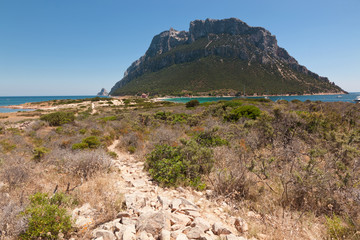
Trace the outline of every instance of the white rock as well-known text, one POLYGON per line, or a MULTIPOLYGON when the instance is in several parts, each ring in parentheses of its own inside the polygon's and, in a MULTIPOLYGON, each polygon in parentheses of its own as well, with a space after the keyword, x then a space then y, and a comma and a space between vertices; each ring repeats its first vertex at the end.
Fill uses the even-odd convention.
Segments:
POLYGON ((140 188, 146 186, 146 182, 144 180, 140 179, 135 179, 137 180, 132 180, 131 182, 132 186, 136 188, 140 188))
POLYGON ((140 215, 137 221, 136 226, 136 230, 139 231, 145 231, 152 234, 154 236, 160 234, 161 229, 171 230, 170 229, 170 220, 169 220, 166 212, 162 211, 157 212, 151 211, 152 212, 147 212, 140 215))
POLYGON ((127 225, 124 232, 123 233, 122 239, 125 240, 136 240, 135 233, 136 235, 135 225, 127 225))
POLYGON ((143 193, 137 192, 136 192, 129 194, 125 194, 125 202, 128 210, 129 209, 136 209, 141 208, 145 206, 146 206, 146 202, 148 199, 143 193))
POLYGON ((189 206, 193 207, 189 209, 194 209, 198 210, 199 208, 199 207, 190 201, 182 197, 179 199, 183 202, 181 203, 187 207, 185 208, 189 208, 189 206))
POLYGON ((72 217, 75 221, 75 226, 81 229, 87 227, 93 223, 93 216, 95 212, 95 208, 94 210, 89 203, 87 203, 85 204, 79 208, 75 208, 72 212, 72 217))
POLYGON ((188 237, 184 234, 180 233, 177 237, 176 240, 188 240, 188 237))
POLYGON ((162 207, 166 210, 168 207, 169 209, 170 202, 171 201, 167 198, 163 196, 157 196, 157 197, 159 201, 162 205, 162 207))
POLYGON ((191 226, 196 227, 198 227, 203 233, 209 230, 211 227, 210 223, 208 222, 204 219, 200 217, 196 217, 192 223, 191 226))
POLYGON ((185 226, 183 226, 179 224, 175 224, 171 226, 171 231, 176 231, 181 229, 185 226))
POLYGON ((94 223, 94 221, 92 217, 79 216, 73 219, 75 219, 75 226, 81 229, 89 226, 94 223))
POLYGON ((171 206, 172 210, 176 210, 179 209, 182 202, 182 200, 177 198, 175 199, 171 202, 171 206))
POLYGON ((228 234, 230 235, 226 235, 225 239, 228 240, 239 240, 239 238, 233 234, 228 234))
POLYGON ((128 212, 120 212, 117 214, 117 218, 121 218, 120 219, 124 217, 128 217, 129 219, 130 215, 128 212))
POLYGON ((239 231, 238 232, 242 233, 246 233, 248 230, 248 225, 245 221, 244 219, 240 218, 236 218, 234 224, 235 228, 239 231))
POLYGON ((170 231, 163 229, 162 228, 160 236, 160 240, 169 240, 171 239, 170 235, 171 237, 170 231))
POLYGON ((199 239, 204 232, 198 227, 194 227, 192 228, 188 231, 186 232, 186 236, 190 239, 199 239))
POLYGON ((188 215, 194 218, 199 217, 202 215, 195 209, 183 209, 182 211, 187 215, 188 215))
POLYGON ((104 240, 116 240, 116 238, 114 234, 110 231, 101 229, 96 229, 93 231, 93 235, 95 238, 99 238, 102 237, 103 239, 104 240))
POLYGON ((179 213, 172 213, 170 216, 170 220, 172 224, 172 225, 177 224, 184 226, 188 226, 186 225, 190 224, 191 220, 189 217, 183 214, 179 213))
POLYGON ((222 235, 220 234, 226 235, 231 234, 231 231, 229 230, 220 223, 218 222, 217 222, 213 224, 212 228, 212 232, 217 235, 222 235))

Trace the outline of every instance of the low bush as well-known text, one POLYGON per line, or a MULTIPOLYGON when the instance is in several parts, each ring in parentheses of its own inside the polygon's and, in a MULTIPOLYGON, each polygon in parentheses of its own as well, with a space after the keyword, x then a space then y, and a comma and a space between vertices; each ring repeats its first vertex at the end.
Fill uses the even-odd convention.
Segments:
POLYGON ((200 103, 199 101, 195 99, 196 100, 190 100, 190 101, 186 103, 186 108, 189 108, 198 106, 200 103))
POLYGON ((237 108, 232 110, 230 113, 225 115, 224 118, 227 121, 231 121, 235 122, 244 117, 244 118, 255 119, 260 116, 261 112, 261 111, 258 107, 250 105, 244 105, 246 106, 241 106, 237 108))
POLYGON ((39 118, 42 120, 48 122, 50 126, 60 126, 64 124, 72 122, 75 120, 75 116, 74 113, 70 112, 65 112, 59 111, 61 112, 57 112, 44 115, 39 118))
POLYGON ((157 145, 153 151, 147 156, 146 167, 153 179, 166 186, 187 185, 203 189, 204 185, 201 181, 202 176, 209 174, 212 168, 213 164, 212 149, 199 145, 195 140, 184 141, 181 142, 183 145, 179 147, 173 147, 165 144, 163 145, 157 145))
POLYGON ((157 145, 153 151, 147 156, 147 167, 151 176, 158 182, 166 186, 172 186, 177 185, 185 181, 186 167, 184 163, 183 155, 180 152, 179 148, 175 147, 172 147, 168 145, 157 145))
MULTIPOLYGON (((16 203, 12 201, 9 202, 7 198, 6 203, 0 201, 0 234, 1 239, 18 239, 18 236, 23 232, 25 232, 27 224, 26 225, 26 220, 24 216, 21 216, 21 212, 23 212, 24 208, 21 203, 16 203)), ((6 199, 4 195, 0 194, 0 198, 6 199)))
POLYGON ((33 152, 33 160, 36 160, 34 161, 39 162, 44 156, 44 155, 50 151, 48 148, 42 147, 38 147, 34 149, 33 152))
POLYGON ((81 143, 76 143, 72 145, 72 149, 74 150, 81 149, 94 149, 98 148, 101 144, 101 143, 98 137, 94 136, 90 136, 88 137, 83 139, 81 143))
POLYGON ((346 223, 339 217, 334 214, 332 215, 334 216, 330 217, 325 216, 326 220, 327 231, 330 239, 334 239, 338 240, 343 239, 358 239, 359 236, 354 227, 351 223, 346 223))
POLYGON ((29 197, 30 203, 23 213, 24 216, 28 216, 28 226, 25 233, 21 234, 21 239, 58 239, 58 234, 61 233, 65 235, 70 231, 72 227, 71 216, 67 212, 65 207, 68 203, 62 194, 57 193, 53 196, 49 198, 48 194, 39 192, 29 197))
POLYGON ((63 161, 62 166, 65 172, 72 174, 72 175, 80 177, 86 180, 98 173, 107 172, 110 170, 111 164, 111 160, 109 155, 105 151, 101 149, 89 151, 83 151, 70 153, 66 152, 64 158, 60 161, 63 161))
POLYGON ((203 146, 212 147, 224 145, 228 145, 229 143, 227 140, 223 139, 215 134, 215 131, 204 131, 206 132, 201 132, 195 136, 195 138, 196 142, 203 146))
POLYGON ((1 180, 2 178, 4 182, 6 182, 8 186, 10 191, 14 189, 25 182, 29 176, 29 174, 28 170, 24 164, 20 162, 16 163, 12 162, 11 166, 10 164, 4 167, 1 176, 1 180))
POLYGON ((1 152, 8 153, 6 152, 10 152, 16 148, 16 145, 12 143, 7 140, 2 140, 0 141, 0 145, 1 149, 0 147, 1 152))

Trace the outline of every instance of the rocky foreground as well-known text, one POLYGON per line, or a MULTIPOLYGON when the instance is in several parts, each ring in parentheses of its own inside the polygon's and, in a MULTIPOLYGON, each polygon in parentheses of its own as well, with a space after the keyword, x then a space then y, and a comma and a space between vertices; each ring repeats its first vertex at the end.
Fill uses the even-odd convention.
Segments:
MULTIPOLYGON (((121 188, 125 198, 126 210, 119 212, 116 219, 105 223, 99 226, 89 234, 92 239, 101 240, 149 240, 153 239, 170 240, 181 240, 194 239, 211 240, 215 239, 238 240, 245 240, 248 229, 247 223, 241 217, 234 217, 230 215, 229 207, 226 203, 218 204, 211 200, 211 190, 204 193, 182 188, 172 189, 165 189, 160 187, 153 183, 147 173, 143 171, 143 162, 137 162, 134 157, 129 154, 121 152, 116 149, 118 143, 118 139, 109 148, 109 150, 116 152, 120 158, 114 161, 114 166, 121 171, 122 180, 117 183, 118 188, 121 188)), ((93 222, 94 211, 88 203, 73 211, 73 216, 76 221, 76 224, 84 233, 93 222)))

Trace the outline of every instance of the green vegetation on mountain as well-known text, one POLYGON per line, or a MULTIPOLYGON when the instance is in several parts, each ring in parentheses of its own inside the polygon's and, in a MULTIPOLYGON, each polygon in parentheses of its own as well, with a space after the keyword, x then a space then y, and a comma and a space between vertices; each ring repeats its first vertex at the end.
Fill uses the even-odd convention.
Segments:
POLYGON ((216 20, 196 21, 192 22, 189 32, 179 32, 172 29, 155 36, 146 54, 128 68, 123 79, 115 84, 110 93, 112 95, 135 95, 145 93, 153 95, 176 95, 195 94, 207 95, 244 94, 244 88, 247 95, 286 94, 340 93, 344 91, 326 78, 313 73, 301 65, 282 48, 278 47, 276 38, 263 28, 250 27, 238 19, 225 19, 223 20, 216 20))
POLYGON ((264 65, 254 63, 249 66, 247 62, 237 59, 223 59, 219 57, 210 56, 190 63, 176 64, 156 72, 147 73, 133 80, 124 86, 115 90, 112 95, 135 95, 144 92, 149 92, 154 95, 160 94, 177 95, 183 95, 186 93, 193 93, 193 94, 205 92, 211 93, 217 90, 223 90, 226 92, 235 93, 239 92, 243 94, 245 88, 245 93, 251 95, 257 93, 258 95, 287 93, 292 94, 314 93, 321 92, 333 92, 334 86, 326 82, 320 82, 304 74, 298 73, 295 75, 302 81, 296 81, 283 79, 277 69, 264 65))

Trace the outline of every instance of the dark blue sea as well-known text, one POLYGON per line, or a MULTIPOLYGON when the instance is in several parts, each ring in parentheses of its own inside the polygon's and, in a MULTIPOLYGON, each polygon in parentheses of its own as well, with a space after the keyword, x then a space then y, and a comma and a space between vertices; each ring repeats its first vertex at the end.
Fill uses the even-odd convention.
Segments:
POLYGON ((90 96, 18 96, 0 97, 0 113, 14 112, 21 111, 30 111, 33 109, 13 109, 1 108, 1 106, 17 105, 32 102, 40 102, 53 100, 72 99, 79 99, 97 97, 93 95, 88 95, 90 96))
MULTIPOLYGON (((358 96, 360 96, 360 92, 351 92, 353 93, 346 94, 324 95, 311 95, 289 96, 270 96, 269 99, 273 101, 281 100, 285 100, 290 101, 296 99, 303 101, 309 100, 313 101, 332 102, 351 102, 355 103, 353 100, 358 96)), ((200 98, 192 97, 194 98, 186 97, 182 97, 178 98, 172 98, 164 99, 165 101, 169 101, 181 103, 185 103, 191 100, 197 99, 200 103, 207 102, 225 100, 230 100, 236 98, 234 97, 198 97, 200 98)), ((247 97, 250 98, 264 98, 262 97, 247 97)))

